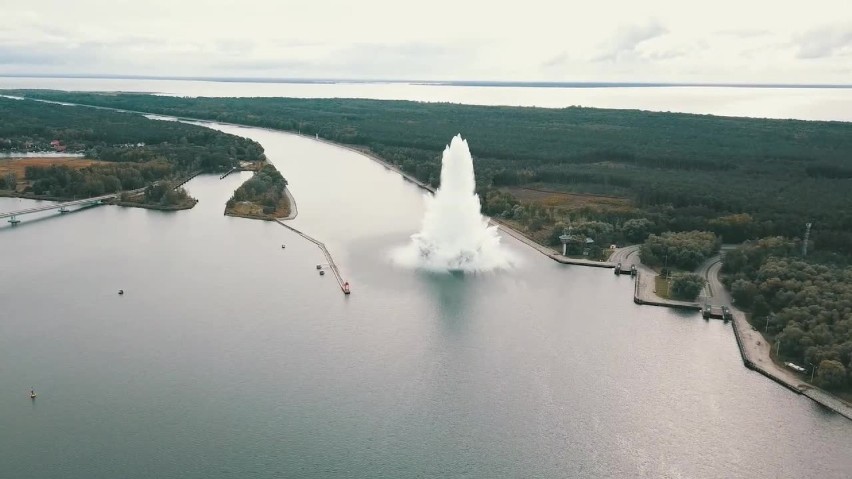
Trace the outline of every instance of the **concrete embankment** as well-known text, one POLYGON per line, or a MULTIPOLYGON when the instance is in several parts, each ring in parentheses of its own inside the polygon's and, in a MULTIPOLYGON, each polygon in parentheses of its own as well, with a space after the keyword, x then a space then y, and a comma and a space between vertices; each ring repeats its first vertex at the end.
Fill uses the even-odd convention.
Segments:
MULTIPOLYGON (((732 311, 733 321, 733 329, 736 342, 745 366, 750 369, 756 371, 798 394, 802 394, 801 386, 803 386, 792 374, 781 374, 782 371, 770 371, 762 365, 763 359, 751 345, 749 342, 754 340, 748 333, 751 329, 747 322, 745 315, 740 311, 732 311)), ((760 345, 758 341, 755 345, 760 345)))
POLYGON ((282 220, 291 220, 296 218, 298 214, 298 210, 296 202, 294 197, 290 191, 289 188, 285 187, 284 192, 288 199, 290 209, 290 213, 287 217, 279 218, 277 219, 282 220))
POLYGON ((852 420, 852 406, 847 402, 843 401, 838 398, 819 389, 815 388, 807 388, 803 390, 802 394, 825 407, 830 409, 840 414, 848 419, 852 420))
POLYGON ((656 295, 654 287, 654 278, 656 275, 654 271, 640 265, 635 278, 634 291, 634 303, 644 305, 649 305, 691 310, 700 311, 702 308, 698 303, 666 299, 660 297, 656 295))

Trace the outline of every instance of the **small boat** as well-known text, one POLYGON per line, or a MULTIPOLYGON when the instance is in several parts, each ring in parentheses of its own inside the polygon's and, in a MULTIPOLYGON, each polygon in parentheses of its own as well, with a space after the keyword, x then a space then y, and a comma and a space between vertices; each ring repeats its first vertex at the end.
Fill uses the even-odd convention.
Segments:
POLYGON ((348 282, 344 282, 343 287, 343 291, 346 295, 350 294, 350 286, 348 282))
POLYGON ((118 292, 119 295, 123 295, 124 293, 123 289, 120 289, 118 292))
POLYGON ((286 247, 286 245, 282 244, 281 247, 283 249, 287 248, 286 247))
POLYGON ((319 271, 322 267, 322 265, 318 264, 316 266, 317 271, 318 269, 319 271))
POLYGON ((35 399, 37 396, 37 395, 34 391, 34 389, 31 389, 31 393, 30 395, 31 399, 35 399))
POLYGON ((321 276, 325 274, 325 271, 324 270, 320 270, 319 273, 321 276))

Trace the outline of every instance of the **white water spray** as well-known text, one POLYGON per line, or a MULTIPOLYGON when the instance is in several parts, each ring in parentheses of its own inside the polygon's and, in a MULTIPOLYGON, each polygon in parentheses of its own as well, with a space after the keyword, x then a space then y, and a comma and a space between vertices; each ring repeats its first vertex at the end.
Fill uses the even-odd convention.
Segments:
POLYGON ((467 142, 457 135, 445 149, 443 154, 440 186, 434 196, 426 196, 426 209, 420 232, 411 236, 411 243, 395 252, 394 258, 397 263, 407 266, 442 272, 460 271, 465 272, 476 272, 510 268, 513 264, 509 255, 501 246, 497 228, 488 224, 488 220, 481 214, 479 197, 475 192, 475 183, 473 163, 467 142))

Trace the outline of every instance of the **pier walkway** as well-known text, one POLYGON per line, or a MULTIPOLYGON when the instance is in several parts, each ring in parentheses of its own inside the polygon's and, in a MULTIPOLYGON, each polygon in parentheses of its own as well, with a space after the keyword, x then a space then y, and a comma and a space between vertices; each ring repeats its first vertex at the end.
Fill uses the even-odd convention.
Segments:
POLYGON ((318 246, 323 253, 328 263, 329 267, 336 279, 341 290, 345 293, 346 291, 344 287, 345 282, 343 279, 338 267, 334 261, 333 258, 327 248, 322 242, 293 227, 286 224, 281 220, 275 219, 274 221, 304 238, 318 246))

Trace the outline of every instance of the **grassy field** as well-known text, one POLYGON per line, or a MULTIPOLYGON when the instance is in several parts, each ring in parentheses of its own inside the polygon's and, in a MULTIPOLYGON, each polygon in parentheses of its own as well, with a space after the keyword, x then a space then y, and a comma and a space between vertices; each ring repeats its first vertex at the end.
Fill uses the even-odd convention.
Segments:
POLYGON ((25 158, 6 158, 0 159, 0 176, 3 176, 10 172, 16 174, 19 188, 26 184, 25 175, 26 168, 30 166, 43 167, 48 167, 54 165, 61 165, 76 169, 80 169, 97 164, 105 163, 101 161, 83 158, 69 157, 27 157, 25 158))
POLYGON ((614 196, 559 191, 542 187, 527 187, 513 186, 500 188, 500 190, 509 193, 522 203, 527 204, 532 203, 547 207, 558 208, 566 212, 581 210, 599 212, 612 212, 627 213, 636 209, 630 199, 614 196))
POLYGON ((241 201, 236 203, 233 208, 226 208, 225 213, 229 215, 257 219, 265 219, 284 218, 290 215, 290 206, 288 197, 285 195, 279 202, 277 210, 270 214, 263 213, 263 206, 249 201, 241 201))
POLYGON ((671 299, 669 292, 669 285, 665 278, 659 275, 655 277, 655 292, 658 297, 665 299, 671 299))

